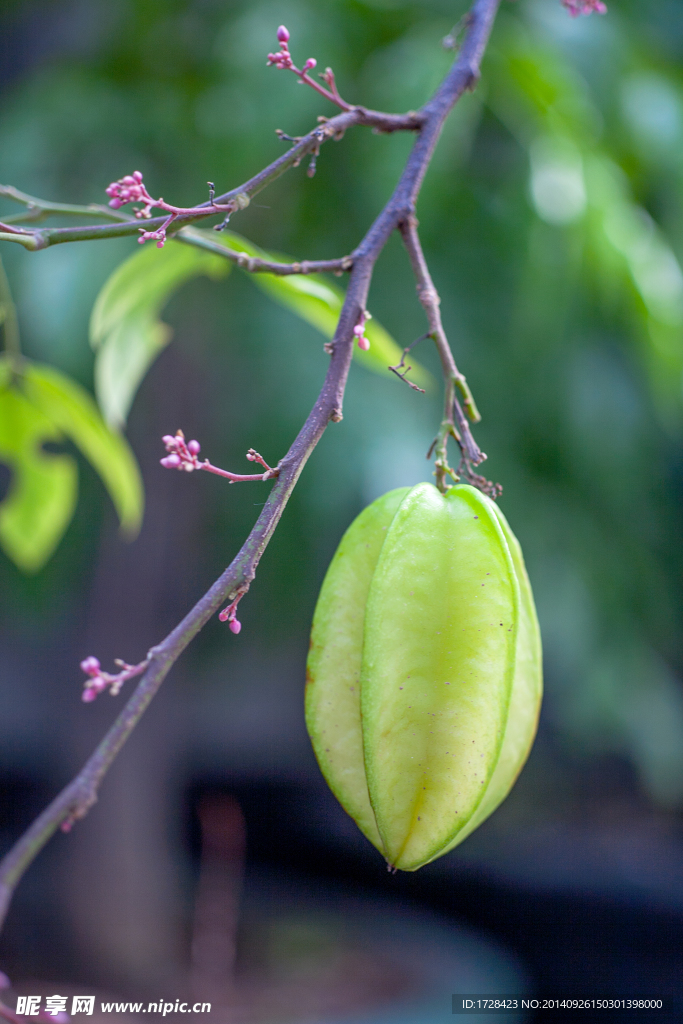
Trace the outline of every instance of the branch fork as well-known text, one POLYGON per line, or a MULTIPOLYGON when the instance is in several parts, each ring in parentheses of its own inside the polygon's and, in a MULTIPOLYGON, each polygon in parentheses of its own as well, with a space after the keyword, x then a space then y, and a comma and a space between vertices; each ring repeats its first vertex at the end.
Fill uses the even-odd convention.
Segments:
POLYGON ((407 384, 410 388, 424 394, 426 390, 421 388, 407 378, 407 374, 412 370, 412 366, 406 366, 405 361, 406 356, 416 344, 431 337, 431 333, 426 333, 404 348, 402 354, 400 362, 395 365, 391 365, 387 368, 407 384))

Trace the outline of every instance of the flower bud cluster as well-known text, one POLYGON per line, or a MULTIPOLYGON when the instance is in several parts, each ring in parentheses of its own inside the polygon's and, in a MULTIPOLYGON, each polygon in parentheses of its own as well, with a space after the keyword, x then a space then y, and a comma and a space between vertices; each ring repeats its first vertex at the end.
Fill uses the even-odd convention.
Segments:
POLYGON ((288 47, 288 42, 290 35, 285 26, 281 25, 277 31, 277 38, 280 44, 280 51, 274 54, 270 52, 268 55, 267 66, 274 66, 280 69, 290 69, 293 65, 292 59, 288 47))
POLYGON ((367 311, 363 311, 358 322, 354 328, 353 332, 357 340, 358 347, 365 352, 370 349, 370 341, 365 335, 365 321, 371 318, 371 314, 367 311))
POLYGON ((178 430, 175 436, 165 435, 161 438, 169 455, 160 460, 161 465, 167 468, 174 468, 182 471, 191 472, 202 467, 197 457, 201 449, 199 442, 195 440, 185 441, 183 430, 178 430))
POLYGON ((152 232, 140 229, 140 235, 138 239, 138 243, 141 244, 148 240, 156 240, 157 248, 163 248, 166 240, 166 230, 164 226, 152 232))
POLYGON ((136 171, 131 175, 127 175, 117 181, 112 183, 107 187, 106 192, 111 198, 108 205, 113 209, 117 209, 131 202, 144 202, 145 208, 136 212, 136 218, 149 217, 151 208, 158 204, 149 194, 143 182, 142 172, 136 171))
POLYGON ((588 15, 594 12, 600 14, 607 14, 607 7, 603 0, 562 0, 563 4, 573 18, 582 15, 588 15))
POLYGON ((89 678, 85 683, 82 698, 83 702, 92 702, 104 690, 109 689, 112 696, 118 695, 122 685, 128 679, 142 671, 144 666, 131 666, 121 661, 115 662, 122 667, 122 671, 117 674, 113 675, 102 670, 99 660, 95 657, 89 656, 80 663, 81 668, 89 678))
POLYGON ((84 685, 84 689, 82 697, 84 702, 90 702, 94 700, 100 692, 107 688, 108 683, 105 677, 101 672, 100 661, 95 657, 91 656, 84 659, 79 665, 89 678, 84 685))
POLYGON ((274 66, 280 69, 289 69, 293 70, 298 74, 302 75, 316 67, 317 63, 316 58, 311 58, 307 59, 301 71, 295 68, 288 47, 288 43, 290 36, 289 32, 285 26, 281 25, 277 31, 277 38, 280 44, 280 50, 276 53, 268 53, 267 66, 274 66))
POLYGON ((239 601, 243 595, 239 594, 237 598, 228 606, 219 613, 219 620, 223 622, 227 621, 231 632, 236 635, 240 633, 242 627, 240 622, 236 617, 236 609, 239 601))

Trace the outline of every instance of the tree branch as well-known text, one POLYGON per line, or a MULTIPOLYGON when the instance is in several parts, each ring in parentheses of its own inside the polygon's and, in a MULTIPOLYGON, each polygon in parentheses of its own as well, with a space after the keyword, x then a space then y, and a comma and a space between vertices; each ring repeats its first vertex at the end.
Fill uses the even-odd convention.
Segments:
POLYGON ((250 273, 265 272, 281 276, 327 272, 338 274, 353 269, 353 258, 347 256, 334 260, 303 261, 286 264, 248 256, 248 254, 227 248, 221 243, 210 238, 191 228, 187 227, 177 233, 176 239, 224 257, 250 273))
MULTIPOLYGON (((340 139, 348 127, 355 125, 369 126, 380 132, 391 132, 401 130, 418 131, 423 121, 421 113, 410 112, 404 115, 387 114, 369 110, 359 106, 328 119, 300 139, 286 153, 243 184, 214 199, 214 203, 222 206, 235 203, 235 209, 246 207, 251 197, 257 194, 291 167, 297 166, 307 154, 317 152, 322 144, 330 139, 340 139)), ((140 220, 110 216, 116 211, 110 210, 106 215, 117 224, 38 229, 22 234, 0 232, 0 240, 17 242, 33 252, 60 243, 137 235, 140 229, 140 220)), ((205 202, 193 208, 200 212, 177 217, 173 224, 174 232, 185 225, 212 215, 211 202, 205 202)), ((25 197, 48 212, 74 212, 78 209, 25 197)), ((152 232, 167 223, 167 216, 145 219, 145 229, 152 232)), ((5 196, 23 202, 18 196, 24 196, 11 186, 3 186, 5 196)), ((90 213, 87 207, 80 212, 90 213)))
POLYGON ((476 466, 486 459, 474 440, 467 420, 456 394, 456 388, 460 393, 465 409, 471 421, 477 423, 480 417, 466 379, 457 367, 442 324, 440 309, 440 298, 431 278, 422 249, 417 230, 417 218, 410 216, 400 223, 399 227, 417 282, 417 294, 427 316, 430 334, 436 345, 440 357, 445 384, 444 415, 435 444, 437 486, 443 491, 447 488, 446 477, 458 479, 448 464, 447 449, 448 436, 453 436, 460 446, 463 458, 468 465, 476 466))
MULTIPOLYGON (((0 863, 0 924, 4 918, 14 890, 23 873, 54 832, 83 816, 95 801, 101 781, 169 671, 187 645, 226 600, 232 600, 247 589, 302 470, 328 423, 341 421, 343 397, 352 355, 353 330, 366 307, 369 286, 376 259, 393 231, 413 218, 415 202, 446 115, 461 95, 478 81, 479 66, 500 0, 475 0, 469 15, 469 30, 455 64, 434 97, 417 113, 402 118, 377 114, 358 107, 335 117, 297 144, 283 157, 239 188, 219 198, 223 204, 241 192, 253 195, 322 141, 319 132, 331 138, 351 124, 369 124, 386 132, 403 128, 419 129, 418 136, 393 195, 354 253, 348 288, 330 349, 331 361, 317 401, 285 458, 278 465, 279 474, 256 524, 233 562, 174 630, 149 653, 149 663, 134 693, 83 769, 36 820, 0 863)), ((55 229, 72 235, 46 235, 36 249, 59 241, 74 240, 83 229, 55 229)), ((138 222, 98 228, 111 234, 130 233, 138 230, 138 222)), ((102 233, 78 237, 105 237, 102 233)))
POLYGON ((45 219, 51 215, 90 216, 105 217, 110 220, 125 221, 129 219, 126 214, 122 214, 106 205, 91 204, 85 205, 64 204, 44 200, 28 195, 11 186, 0 185, 0 197, 4 197, 21 204, 26 208, 23 212, 5 217, 5 224, 29 222, 38 222, 45 219))

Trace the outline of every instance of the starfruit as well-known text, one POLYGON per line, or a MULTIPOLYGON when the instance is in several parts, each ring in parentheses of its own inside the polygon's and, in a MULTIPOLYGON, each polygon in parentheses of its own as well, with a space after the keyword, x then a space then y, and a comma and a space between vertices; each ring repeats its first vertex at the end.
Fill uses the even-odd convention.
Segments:
POLYGON ((307 670, 306 723, 319 765, 336 798, 392 867, 413 871, 454 848, 493 812, 509 792, 528 755, 535 734, 542 689, 540 637, 533 598, 519 544, 496 504, 470 485, 458 485, 441 494, 431 483, 391 491, 366 508, 347 530, 326 574, 314 615, 307 670))

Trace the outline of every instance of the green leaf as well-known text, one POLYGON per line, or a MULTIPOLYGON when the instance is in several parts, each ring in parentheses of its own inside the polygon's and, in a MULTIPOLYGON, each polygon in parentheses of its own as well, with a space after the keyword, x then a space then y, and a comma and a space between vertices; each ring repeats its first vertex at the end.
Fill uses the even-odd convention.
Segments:
POLYGON ((100 292, 93 308, 90 324, 90 340, 97 353, 95 368, 95 389, 105 420, 112 426, 120 428, 124 425, 134 397, 143 378, 153 361, 170 340, 172 330, 159 319, 159 314, 175 290, 188 280, 203 273, 215 279, 226 276, 232 267, 222 257, 169 240, 162 250, 147 244, 122 263, 110 277, 100 292))
POLYGON ((131 538, 139 532, 144 506, 143 487, 137 462, 125 438, 107 426, 91 396, 76 383, 50 366, 27 363, 22 373, 26 397, 58 428, 77 446, 99 475, 108 491, 118 514, 122 530, 131 538))
POLYGON ((124 438, 106 426, 92 397, 77 384, 51 367, 24 361, 14 372, 7 358, 0 357, 0 461, 7 463, 12 473, 8 495, 0 505, 0 545, 23 571, 34 572, 41 568, 58 544, 73 514, 77 493, 77 466, 71 455, 46 453, 42 446, 47 442, 73 441, 101 477, 115 505, 123 530, 131 537, 139 530, 143 509, 143 491, 139 470, 133 454, 124 438))
MULTIPOLYGON (((344 291, 319 274, 281 276, 260 272, 248 274, 252 281, 272 298, 320 331, 326 337, 333 338, 344 299, 344 291)), ((354 345, 354 356, 367 368, 385 375, 389 373, 387 368, 400 362, 402 350, 391 336, 374 318, 366 323, 366 335, 371 344, 367 352, 354 345)), ((249 256, 271 261, 276 260, 291 261, 288 257, 265 252, 246 239, 234 233, 225 231, 218 234, 212 231, 185 228, 182 234, 188 238, 206 239, 249 256)), ((423 386, 430 386, 433 382, 431 375, 411 358, 411 379, 423 386)))
POLYGON ((42 450, 43 443, 63 441, 63 435, 51 420, 16 388, 9 386, 5 363, 0 384, 0 460, 8 465, 12 473, 9 492, 0 505, 0 544, 7 555, 25 572, 35 572, 47 561, 70 522, 75 506, 77 490, 77 466, 70 456, 49 454, 42 450))

